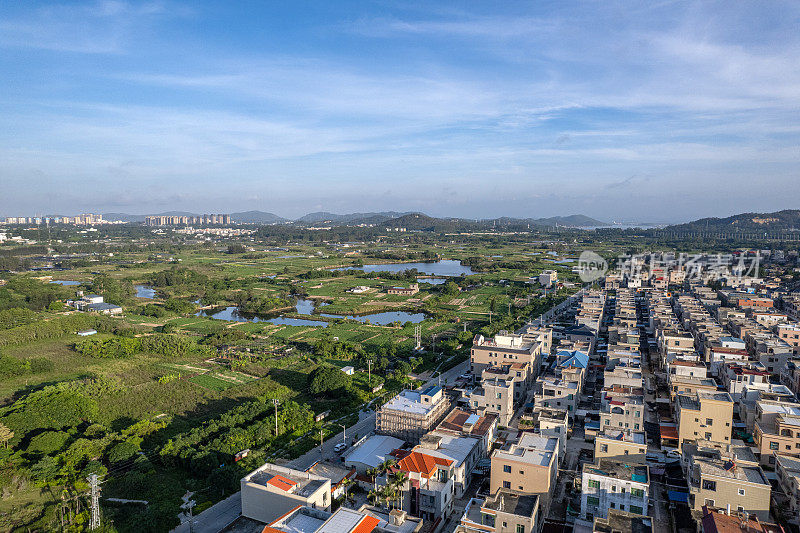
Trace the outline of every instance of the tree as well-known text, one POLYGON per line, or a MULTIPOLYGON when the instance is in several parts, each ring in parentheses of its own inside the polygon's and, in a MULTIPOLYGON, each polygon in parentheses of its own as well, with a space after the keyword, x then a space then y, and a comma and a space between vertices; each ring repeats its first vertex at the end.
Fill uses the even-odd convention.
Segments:
POLYGON ((320 366, 309 375, 309 390, 312 394, 317 395, 332 393, 337 392, 342 392, 350 387, 351 383, 351 378, 337 367, 327 366, 320 366))
POLYGON ((0 443, 1 441, 6 449, 8 446, 8 442, 14 437, 14 433, 11 429, 4 425, 5 424, 0 423, 0 443))

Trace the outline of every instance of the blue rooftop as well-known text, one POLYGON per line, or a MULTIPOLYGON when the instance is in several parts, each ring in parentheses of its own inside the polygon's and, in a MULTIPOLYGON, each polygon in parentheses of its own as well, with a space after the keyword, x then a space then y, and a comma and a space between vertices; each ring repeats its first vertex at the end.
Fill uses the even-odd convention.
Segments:
POLYGON ((562 360, 556 365, 562 368, 570 367, 587 368, 588 366, 589 358, 588 354, 582 351, 578 350, 571 351, 567 350, 562 350, 557 353, 558 358, 562 360))

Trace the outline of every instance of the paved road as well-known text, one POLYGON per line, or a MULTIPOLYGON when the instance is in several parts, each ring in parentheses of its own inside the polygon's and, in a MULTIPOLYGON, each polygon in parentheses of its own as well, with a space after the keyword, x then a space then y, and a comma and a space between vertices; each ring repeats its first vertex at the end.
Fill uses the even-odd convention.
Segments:
MULTIPOLYGON (((241 512, 241 493, 237 492, 232 496, 216 504, 194 517, 193 533, 217 533, 223 528, 237 518, 241 512)), ((333 450, 334 446, 343 441, 343 432, 340 433, 310 451, 304 455, 286 464, 291 468, 303 470, 322 458, 334 461, 338 456, 333 450)), ((360 421, 346 429, 348 442, 352 440, 351 436, 357 434, 359 438, 375 430, 375 412, 360 412, 360 421)), ((469 370, 469 359, 450 370, 443 373, 440 379, 443 385, 453 383, 458 376, 469 370)), ((189 533, 189 524, 185 520, 181 525, 174 529, 172 533, 189 533)), ((439 383, 439 377, 429 379, 426 385, 439 383)))

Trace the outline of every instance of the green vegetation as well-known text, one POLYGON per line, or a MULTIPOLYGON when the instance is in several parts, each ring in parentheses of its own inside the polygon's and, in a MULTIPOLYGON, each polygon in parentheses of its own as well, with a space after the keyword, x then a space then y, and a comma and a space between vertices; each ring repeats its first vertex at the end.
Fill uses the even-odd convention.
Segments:
MULTIPOLYGON (((297 457, 337 431, 337 419, 349 424, 366 403, 386 400, 402 388, 415 385, 466 360, 472 335, 516 328, 578 288, 569 286, 546 296, 528 279, 545 269, 557 269, 561 280, 577 281, 568 264, 553 263, 552 250, 560 257, 575 257, 583 243, 532 244, 529 237, 456 237, 413 232, 388 239, 370 229, 313 232, 289 228, 258 229, 250 241, 221 239, 211 245, 188 242, 183 234, 157 234, 141 227, 108 227, 94 237, 56 228, 57 252, 77 257, 60 263, 59 279, 79 280, 80 286, 53 285, 31 273, 3 274, 0 289, 0 451, 0 529, 54 530, 60 527, 63 510, 68 530, 80 530, 86 521, 86 478, 91 472, 103 476, 104 496, 149 501, 147 506, 103 506, 104 527, 109 531, 166 531, 175 525, 184 491, 192 490, 201 509, 238 490, 239 478, 263 462, 297 457), (436 285, 420 279, 420 291, 413 295, 388 295, 386 287, 417 283, 418 271, 364 273, 358 266, 395 261, 430 261, 457 258, 476 272, 436 285), (63 305, 77 290, 98 293, 124 308, 124 317, 113 318, 77 312, 63 305), (426 314, 420 325, 424 352, 415 352, 415 324, 402 321, 383 325, 321 315, 362 315, 392 311, 426 314), (233 306, 258 322, 227 322, 198 314, 211 308, 233 306), (322 320, 328 327, 274 324, 263 320, 281 313, 284 317, 322 320), (134 285, 144 283, 156 289, 152 300, 135 297, 134 285), (294 306, 299 299, 317 302, 309 314, 299 314, 294 306), (244 448, 252 450, 248 458, 234 463, 233 456, 244 448), (363 239, 366 243, 340 247, 330 244, 363 239), (80 338, 77 331, 94 328, 98 334, 80 338), (340 371, 345 365, 356 368, 352 376, 340 371), (357 286, 368 286, 367 292, 351 292, 357 286), (323 422, 314 422, 320 413, 329 413, 323 422)), ((4 255, 9 265, 33 266, 44 250, 20 247, 4 255)))

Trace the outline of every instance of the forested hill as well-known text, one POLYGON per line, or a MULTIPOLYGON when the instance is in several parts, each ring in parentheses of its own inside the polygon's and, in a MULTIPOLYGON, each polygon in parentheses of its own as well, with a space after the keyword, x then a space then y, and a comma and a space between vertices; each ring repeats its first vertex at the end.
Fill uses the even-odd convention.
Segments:
POLYGON ((714 231, 737 232, 770 232, 800 230, 800 210, 785 210, 772 213, 745 213, 723 218, 710 217, 697 220, 688 223, 670 226, 664 229, 668 231, 714 231))

